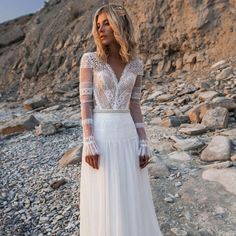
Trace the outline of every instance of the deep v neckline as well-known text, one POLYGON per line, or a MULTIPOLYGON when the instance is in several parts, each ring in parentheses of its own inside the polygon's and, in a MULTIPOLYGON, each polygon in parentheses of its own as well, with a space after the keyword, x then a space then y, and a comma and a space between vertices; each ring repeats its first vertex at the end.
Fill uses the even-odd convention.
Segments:
POLYGON ((115 72, 109 63, 105 63, 112 74, 117 84, 119 84, 122 79, 122 77, 123 77, 128 65, 131 63, 127 63, 122 71, 120 78, 118 80, 117 74, 116 76, 115 72))
POLYGON ((119 85, 128 67, 131 63, 133 60, 132 60, 128 63, 126 64, 123 70, 119 79, 117 77, 114 71, 110 65, 110 64, 105 62, 99 58, 98 57, 96 52, 95 51, 96 58, 100 60, 105 65, 112 75, 112 77, 114 80, 117 86, 119 85))

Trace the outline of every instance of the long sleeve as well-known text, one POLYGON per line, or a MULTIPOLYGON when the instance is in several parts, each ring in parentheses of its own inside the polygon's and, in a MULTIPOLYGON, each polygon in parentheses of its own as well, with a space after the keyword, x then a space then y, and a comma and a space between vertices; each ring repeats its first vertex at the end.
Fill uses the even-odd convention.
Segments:
POLYGON ((93 130, 93 65, 88 53, 84 53, 81 59, 80 66, 80 75, 79 79, 80 83, 79 85, 80 97, 81 111, 81 115, 83 134, 83 143, 85 150, 85 154, 88 155, 92 155, 99 154, 99 150, 94 137, 93 130))
POLYGON ((149 144, 145 130, 145 127, 143 119, 143 115, 142 115, 140 102, 141 98, 142 79, 143 73, 143 65, 141 62, 140 67, 137 71, 138 73, 134 86, 132 90, 130 101, 130 107, 129 105, 131 115, 135 124, 139 138, 139 156, 148 155, 150 158, 152 154, 149 144))

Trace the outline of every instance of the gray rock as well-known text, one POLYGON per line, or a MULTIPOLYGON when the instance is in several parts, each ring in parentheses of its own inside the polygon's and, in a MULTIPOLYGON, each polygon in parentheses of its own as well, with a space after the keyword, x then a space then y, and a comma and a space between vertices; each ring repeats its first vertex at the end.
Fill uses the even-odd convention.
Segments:
POLYGON ((31 110, 41 107, 46 106, 48 104, 48 100, 46 96, 45 95, 41 96, 43 95, 38 95, 34 96, 34 97, 27 100, 23 103, 23 107, 27 110, 31 110))
POLYGON ((231 168, 223 168, 221 169, 211 169, 205 170, 202 174, 202 178, 209 181, 214 181, 219 183, 225 187, 226 191, 233 193, 235 196, 236 194, 236 170, 231 168))
POLYGON ((161 121, 161 125, 165 126, 166 127, 176 127, 181 125, 181 124, 190 122, 189 117, 187 116, 177 116, 171 115, 173 116, 170 116, 166 118, 165 118, 161 121))
POLYGON ((180 150, 184 151, 193 150, 200 148, 201 148, 206 144, 203 141, 198 138, 191 138, 183 139, 182 137, 182 139, 175 136, 173 136, 170 138, 176 142, 172 145, 175 147, 180 150))
POLYGON ((2 125, 0 125, 0 135, 6 136, 10 135, 17 134, 21 133, 27 130, 33 130, 39 123, 39 121, 32 115, 28 115, 24 116, 18 117, 2 125))
POLYGON ((208 101, 210 101, 217 96, 218 96, 218 92, 214 91, 204 91, 206 92, 201 92, 198 97, 201 102, 208 101))
POLYGON ((224 69, 216 76, 216 80, 222 80, 226 78, 233 73, 233 71, 232 67, 228 67, 224 69))
POLYGON ((203 117, 202 120, 201 124, 205 125, 206 126, 210 129, 214 129, 227 128, 228 124, 229 117, 229 113, 227 109, 223 107, 216 107, 218 108, 208 110, 203 117))
POLYGON ((201 156, 201 160, 208 161, 223 161, 228 160, 230 159, 230 155, 231 149, 230 141, 227 137, 223 136, 214 136, 211 141, 206 148, 202 151, 201 156))
POLYGON ((83 146, 81 143, 80 145, 70 149, 65 152, 59 161, 59 166, 61 167, 65 167, 71 164, 78 164, 81 160, 82 154, 82 150, 83 146))
POLYGON ((205 133, 207 131, 207 127, 205 125, 201 124, 184 124, 180 125, 180 127, 179 131, 182 133, 190 135, 197 135, 205 133))
POLYGON ((166 176, 168 176, 170 173, 166 165, 161 161, 159 160, 154 163, 149 164, 148 166, 148 170, 150 175, 155 178, 166 176))
POLYGON ((176 151, 171 153, 170 154, 169 152, 168 157, 174 160, 181 161, 189 161, 191 160, 191 156, 187 153, 183 151, 176 151))
POLYGON ((36 135, 51 135, 55 133, 56 133, 56 129, 53 123, 51 122, 44 122, 42 123, 38 126, 35 128, 36 132, 36 135))

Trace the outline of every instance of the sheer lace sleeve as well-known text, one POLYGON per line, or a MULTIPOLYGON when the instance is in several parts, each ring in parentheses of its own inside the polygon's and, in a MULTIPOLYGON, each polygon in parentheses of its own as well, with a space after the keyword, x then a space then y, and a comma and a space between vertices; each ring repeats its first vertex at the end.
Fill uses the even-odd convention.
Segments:
POLYGON ((139 156, 148 155, 150 158, 152 154, 149 144, 145 130, 145 124, 144 126, 143 116, 141 111, 141 107, 140 103, 141 97, 142 79, 143 75, 143 65, 142 61, 140 61, 140 65, 137 71, 137 75, 135 83, 132 92, 130 102, 130 112, 136 127, 139 138, 139 156))
POLYGON ((80 96, 81 111, 81 115, 83 134, 83 143, 85 150, 85 155, 92 155, 99 154, 99 150, 94 137, 93 130, 93 66, 91 58, 89 53, 84 53, 81 59, 80 64, 80 76, 79 80, 80 80, 79 86, 80 96))

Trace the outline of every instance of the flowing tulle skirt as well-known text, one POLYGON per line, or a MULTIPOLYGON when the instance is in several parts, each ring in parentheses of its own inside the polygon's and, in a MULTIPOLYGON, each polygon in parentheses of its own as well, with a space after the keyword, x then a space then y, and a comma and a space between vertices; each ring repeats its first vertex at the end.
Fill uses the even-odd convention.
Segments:
POLYGON ((126 112, 113 113, 109 112, 104 113, 94 112, 94 135, 100 151, 99 169, 95 169, 85 162, 84 150, 82 156, 81 176, 80 189, 80 236, 162 236, 155 212, 147 167, 142 169, 139 167, 138 148, 138 137, 134 123, 130 113, 126 112))

